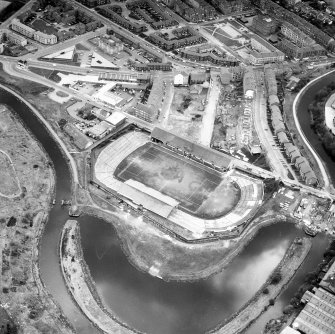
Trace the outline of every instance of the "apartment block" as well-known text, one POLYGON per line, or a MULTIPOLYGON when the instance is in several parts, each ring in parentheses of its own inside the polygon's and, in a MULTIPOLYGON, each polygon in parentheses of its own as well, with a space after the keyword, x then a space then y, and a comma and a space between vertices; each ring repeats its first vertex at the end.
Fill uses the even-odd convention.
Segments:
POLYGON ((252 26, 255 31, 260 34, 264 36, 268 36, 275 33, 279 27, 279 22, 276 20, 271 18, 271 17, 263 15, 258 15, 253 19, 253 23, 252 26))
POLYGON ((314 44, 314 40, 307 35, 292 24, 287 22, 284 22, 281 27, 281 33, 300 47, 307 46, 314 44))
POLYGON ((173 10, 185 19, 191 22, 198 22, 215 18, 217 14, 215 8, 210 5, 204 0, 175 0, 173 7, 173 10))
POLYGON ((292 58, 303 59, 301 58, 320 56, 326 55, 327 52, 326 49, 319 45, 314 43, 313 45, 307 46, 300 46, 295 44, 289 40, 287 39, 283 39, 278 43, 277 47, 281 50, 287 55, 292 58))
POLYGON ((256 35, 252 35, 251 40, 251 48, 252 48, 249 53, 249 61, 254 65, 260 65, 268 63, 275 62, 283 61, 285 58, 285 54, 281 51, 276 48, 269 43, 258 36, 256 35))
POLYGON ((17 19, 16 18, 12 20, 11 25, 11 29, 29 38, 33 38, 35 31, 34 29, 27 26, 22 23, 17 19))
POLYGON ((10 31, 8 31, 8 33, 6 35, 8 40, 13 43, 17 45, 23 46, 27 45, 27 39, 22 36, 10 31))
POLYGON ((98 45, 100 49, 104 50, 106 53, 111 54, 117 53, 123 50, 124 46, 122 42, 121 41, 117 41, 111 38, 107 38, 103 37, 104 38, 100 38, 99 41, 98 45))
POLYGON ((53 35, 49 35, 39 31, 35 31, 33 38, 37 41, 41 43, 42 44, 56 44, 57 42, 57 36, 53 35))
POLYGON ((111 2, 111 0, 79 0, 77 1, 84 5, 90 8, 93 8, 101 5, 110 4, 111 2))
POLYGON ((102 15, 108 18, 112 21, 125 28, 137 34, 143 32, 147 30, 147 27, 143 24, 141 24, 134 22, 128 20, 114 11, 112 7, 107 5, 107 6, 98 7, 98 12, 102 15))

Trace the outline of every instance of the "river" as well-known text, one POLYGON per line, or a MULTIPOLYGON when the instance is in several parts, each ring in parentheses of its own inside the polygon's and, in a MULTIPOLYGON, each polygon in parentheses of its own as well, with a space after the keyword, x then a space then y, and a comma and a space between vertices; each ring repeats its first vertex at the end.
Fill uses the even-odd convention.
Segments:
MULTIPOLYGON (((333 184, 335 184, 335 163, 326 152, 319 138, 311 128, 310 123, 311 118, 308 112, 308 107, 313 100, 318 91, 330 83, 335 80, 335 73, 330 73, 330 74, 315 82, 309 86, 301 96, 300 100, 297 106, 297 115, 303 132, 310 143, 323 161, 324 161, 327 168, 333 184)), ((259 334, 269 320, 277 318, 282 314, 283 307, 287 305, 292 297, 304 280, 306 273, 312 271, 320 261, 324 250, 324 242, 320 243, 318 239, 315 239, 312 250, 303 265, 297 273, 285 291, 280 296, 277 300, 275 306, 271 308, 258 319, 250 328, 247 332, 247 334, 259 334)))
MULTIPOLYGON (((302 233, 291 224, 281 222, 262 229, 238 257, 234 260, 224 272, 216 275, 209 279, 191 283, 166 282, 136 270, 128 261, 122 251, 113 227, 105 222, 94 217, 84 216, 79 218, 84 256, 102 298, 115 314, 128 324, 139 330, 154 334, 201 333, 211 328, 240 308, 257 290, 264 282, 268 275, 279 262, 291 240, 302 233)), ((60 269, 58 255, 58 247, 61 230, 68 217, 67 211, 56 205, 51 210, 44 234, 41 241, 40 258, 41 275, 46 286, 76 329, 78 333, 97 333, 97 331, 81 313, 68 294, 60 269)), ((56 199, 58 203, 65 198, 70 198, 70 174, 66 161, 54 140, 26 105, 2 89, 0 103, 6 104, 15 111, 41 144, 53 162, 56 174, 56 199)), ((298 274, 280 298, 273 309, 281 309, 293 295, 306 273, 313 270, 321 258, 328 241, 324 236, 320 235, 313 239, 313 246, 311 255, 301 268, 298 274)), ((308 118, 299 112, 303 128, 308 124, 308 118)), ((248 332, 257 334, 257 322, 248 332)), ((308 109, 302 102, 298 110, 308 109)), ((330 159, 325 159, 328 165, 330 159)))

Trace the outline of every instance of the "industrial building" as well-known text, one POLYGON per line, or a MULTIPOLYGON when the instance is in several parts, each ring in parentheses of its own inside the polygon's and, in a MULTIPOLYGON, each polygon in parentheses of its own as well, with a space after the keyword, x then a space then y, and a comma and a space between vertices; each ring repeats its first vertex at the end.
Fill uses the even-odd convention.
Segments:
POLYGON ((304 308, 292 323, 290 327, 286 327, 280 334, 298 334, 302 333, 307 334, 333 334, 335 330, 335 263, 334 261, 321 281, 318 287, 314 287, 311 291, 306 291, 300 301, 305 304, 304 308))

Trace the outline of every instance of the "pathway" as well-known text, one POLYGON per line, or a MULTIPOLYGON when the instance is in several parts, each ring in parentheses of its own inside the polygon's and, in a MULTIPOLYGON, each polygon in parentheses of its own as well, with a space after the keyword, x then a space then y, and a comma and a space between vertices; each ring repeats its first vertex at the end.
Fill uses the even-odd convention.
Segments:
POLYGON ((297 104, 305 90, 311 85, 315 82, 331 73, 335 72, 335 70, 332 71, 324 74, 323 75, 316 78, 311 81, 302 89, 300 91, 297 95, 293 103, 293 114, 296 127, 299 132, 300 135, 308 148, 313 155, 318 165, 322 175, 324 182, 325 186, 324 188, 328 191, 330 191, 330 186, 331 184, 326 168, 323 163, 318 154, 311 145, 308 140, 301 128, 297 115, 297 104))
POLYGON ((216 113, 216 108, 218 101, 220 93, 220 85, 216 76, 212 76, 210 91, 208 96, 208 100, 202 120, 202 125, 200 135, 200 143, 206 146, 210 146, 213 132, 214 128, 214 124, 216 113))

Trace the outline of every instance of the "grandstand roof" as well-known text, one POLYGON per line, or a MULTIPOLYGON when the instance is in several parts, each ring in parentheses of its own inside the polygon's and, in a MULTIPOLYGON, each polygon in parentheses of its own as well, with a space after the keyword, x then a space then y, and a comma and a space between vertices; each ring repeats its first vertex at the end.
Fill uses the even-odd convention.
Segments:
POLYGON ((163 142, 164 144, 168 144, 184 151, 192 154, 199 158, 210 163, 213 162, 217 166, 224 168, 228 167, 231 161, 231 157, 223 153, 216 151, 205 146, 200 144, 195 143, 185 138, 171 132, 169 132, 159 127, 155 127, 151 133, 151 137, 163 142))
MULTIPOLYGON (((144 188, 140 190, 135 185, 131 183, 121 183, 118 190, 118 194, 130 200, 134 203, 138 205, 142 205, 144 208, 165 218, 169 216, 174 207, 163 200, 163 197, 155 198, 155 197, 158 192, 148 187, 151 190, 147 190, 144 188), (145 190, 148 192, 143 192, 145 190)), ((160 194, 161 196, 165 195, 160 194)), ((175 201, 177 204, 179 203, 175 201)))

